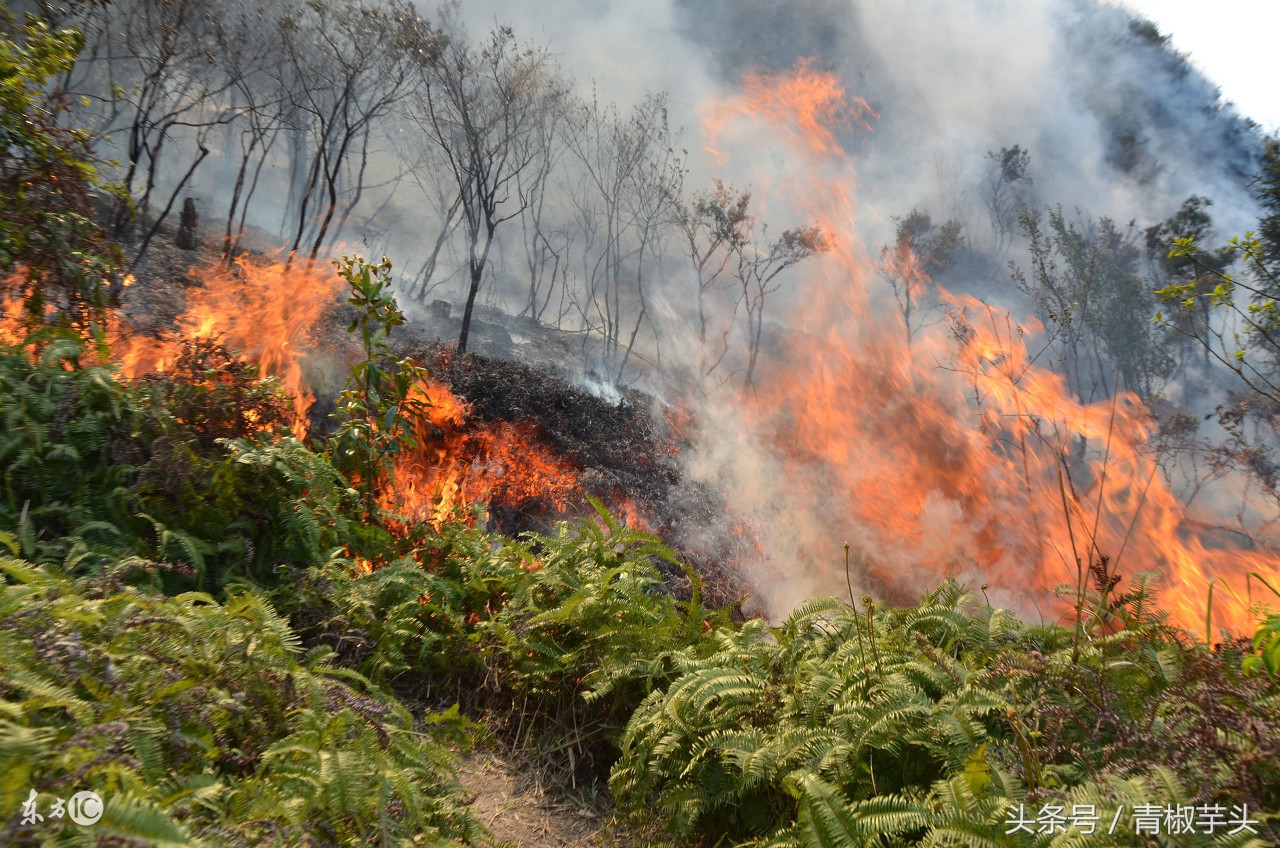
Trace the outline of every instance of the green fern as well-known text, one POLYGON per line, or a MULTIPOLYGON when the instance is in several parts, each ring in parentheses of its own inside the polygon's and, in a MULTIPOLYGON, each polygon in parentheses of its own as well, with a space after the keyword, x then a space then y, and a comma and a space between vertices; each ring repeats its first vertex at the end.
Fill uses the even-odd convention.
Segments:
MULTIPOLYGON (((451 775, 453 756, 402 707, 353 670, 331 666, 332 653, 302 650, 299 638, 260 595, 243 588, 232 589, 223 603, 202 592, 167 598, 124 586, 108 570, 99 578, 73 580, 54 568, 0 558, 0 649, 7 660, 0 670, 0 759, 8 765, 0 779, 0 802, 11 815, 34 787, 46 802, 89 787, 104 797, 104 815, 94 832, 55 822, 39 828, 19 824, 17 815, 0 824, 0 842, 32 840, 37 844, 89 844, 97 833, 155 844, 291 846, 321 835, 332 844, 363 845, 372 839, 397 843, 423 833, 439 844, 471 839, 481 831, 462 805, 451 775)), ((453 712, 434 723, 438 731, 460 726, 453 712)))
MULTIPOLYGON (((1136 604, 1149 594, 1142 583, 1124 597, 1126 630, 1110 635, 1095 634, 1076 652, 1069 629, 1023 625, 1006 612, 975 604, 953 581, 932 592, 915 608, 862 612, 834 599, 806 602, 775 630, 756 622, 716 635, 717 651, 678 663, 676 680, 641 701, 626 729, 610 783, 616 798, 630 810, 659 810, 677 839, 729 840, 750 845, 827 845, 1034 846, 1074 844, 1072 834, 1007 834, 1004 822, 1011 806, 1027 801, 1029 786, 1039 799, 1058 798, 1113 811, 1141 791, 1160 799, 1180 797, 1183 778, 1157 764, 1153 751, 1122 739, 1158 739, 1177 709, 1183 734, 1194 717, 1181 699, 1195 696, 1209 660, 1171 637, 1161 618, 1136 604), (1130 786, 1122 798, 1095 777, 1119 767, 1152 775, 1130 786), (1105 692, 1104 736, 1085 739, 1077 729, 1099 725, 1098 686, 1105 692), (1105 750, 1112 759, 1085 760, 1076 752, 1105 750)), ((1266 725, 1265 705, 1225 682, 1211 684, 1266 725)), ((1255 743, 1221 729, 1221 746, 1240 745, 1231 762, 1256 762, 1242 752, 1255 743)), ((1218 786, 1229 785, 1219 765, 1212 779, 1218 786)), ((1254 792, 1265 786, 1263 772, 1255 772, 1254 792)), ((1220 834, 1202 844, 1233 844, 1220 834)))

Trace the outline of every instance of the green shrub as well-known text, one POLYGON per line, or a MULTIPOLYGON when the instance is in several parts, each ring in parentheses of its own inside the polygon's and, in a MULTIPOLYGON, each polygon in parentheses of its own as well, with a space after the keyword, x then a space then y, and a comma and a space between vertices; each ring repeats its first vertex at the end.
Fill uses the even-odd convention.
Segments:
POLYGON ((340 470, 358 480, 366 515, 372 521, 379 519, 378 494, 393 480, 394 458, 399 452, 417 446, 409 422, 424 415, 428 404, 417 387, 429 375, 411 359, 393 360, 387 338, 392 330, 406 322, 391 291, 391 263, 387 258, 372 266, 359 256, 332 260, 339 275, 346 280, 352 293, 346 302, 356 310, 348 332, 359 337, 365 357, 354 364, 333 416, 339 425, 331 440, 331 454, 340 470))
POLYGON ((137 555, 186 563, 192 576, 170 571, 159 578, 169 592, 195 588, 214 592, 236 579, 271 585, 281 564, 323 564, 338 547, 367 554, 386 550, 392 538, 380 528, 363 526, 358 494, 325 459, 288 434, 286 398, 273 381, 259 381, 256 371, 215 344, 188 342, 170 373, 128 384, 111 369, 83 356, 83 343, 72 334, 48 329, 21 345, 0 349, 0 466, 5 487, 0 506, 0 528, 18 536, 23 556, 38 562, 74 563, 79 571, 93 571, 120 557, 137 555))
POLYGON ((1269 616, 1258 628, 1252 642, 1255 653, 1244 658, 1244 671, 1249 672, 1263 669, 1273 682, 1280 680, 1280 614, 1269 616))
MULTIPOLYGON (((87 338, 105 325, 109 283, 122 259, 119 248, 108 241, 94 220, 93 195, 96 190, 119 192, 102 181, 96 171, 89 133, 68 127, 66 99, 51 81, 71 71, 84 39, 76 30, 54 30, 31 16, 23 26, 0 32, 0 198, 0 292, 22 302, 24 323, 36 327, 50 320, 74 328, 87 338)), ((9 16, 7 7, 0 5, 0 15, 9 16)))
POLYGON ((525 576, 484 627, 482 647, 489 685, 503 693, 513 707, 518 704, 516 737, 525 731, 525 745, 542 738, 544 751, 565 764, 572 779, 601 777, 617 756, 617 745, 634 708, 651 692, 666 687, 683 663, 712 650, 711 631, 729 623, 728 609, 713 613, 702 607, 699 581, 692 570, 654 536, 623 527, 596 502, 597 519, 560 524, 554 536, 527 534, 522 544, 511 547, 509 556, 517 559, 525 576), (684 569, 693 586, 689 602, 678 601, 670 592, 656 566, 663 561, 684 569))
POLYGON ((408 684, 436 681, 447 692, 463 687, 472 694, 472 705, 502 719, 511 738, 532 749, 545 743, 553 766, 574 781, 602 775, 616 755, 616 744, 633 709, 649 692, 666 685, 685 661, 713 650, 712 632, 729 623, 729 610, 712 612, 702 608, 697 578, 689 570, 694 596, 684 603, 668 593, 655 563, 663 560, 686 569, 675 554, 650 535, 626 529, 597 504, 597 519, 560 524, 554 536, 528 534, 519 543, 460 524, 447 526, 415 555, 363 574, 341 561, 309 573, 284 601, 310 641, 331 645, 375 679, 408 684))
MULTIPOLYGON (((806 602, 777 629, 758 622, 717 633, 718 650, 702 658, 678 654, 679 673, 666 689, 655 689, 633 713, 610 782, 618 803, 646 817, 656 809, 676 838, 695 842, 762 845, 1064 845, 1085 837, 1078 831, 1052 836, 1007 833, 1010 808, 1048 803, 1092 805, 1109 820, 1118 805, 1203 803, 1209 797, 1230 807, 1246 800, 1263 836, 1275 836, 1280 728, 1276 699, 1229 672, 1239 661, 1211 654, 1133 608, 1151 600, 1142 585, 1123 596, 1132 629, 1106 636, 1091 632, 1080 647, 1067 627, 1023 625, 1007 612, 977 605, 950 581, 913 608, 858 611, 835 599, 806 602)), ((1184 844, 1263 845, 1246 832, 1229 837, 1221 831, 1184 844)), ((1107 844, 1145 844, 1131 827, 1107 844)))
POLYGON ((23 345, 0 347, 0 468, 3 472, 4 496, 0 503, 0 528, 16 533, 27 558, 61 561, 77 541, 83 546, 120 550, 127 546, 131 523, 130 468, 117 453, 124 449, 130 425, 140 417, 128 390, 105 366, 79 363, 84 348, 79 338, 68 332, 45 330, 31 335, 23 345))
POLYGON ((172 598, 146 594, 120 582, 126 571, 157 567, 138 560, 122 562, 98 578, 73 580, 54 570, 5 557, 0 568, 8 580, 0 590, 0 763, 1 844, 90 845, 103 836, 195 845, 401 844, 416 836, 430 845, 469 839, 480 833, 449 778, 453 758, 431 730, 458 732, 463 727, 454 713, 414 720, 403 706, 351 671, 332 667, 327 649, 301 653, 298 638, 260 597, 244 589, 230 591, 224 604, 196 592, 172 598), (34 788, 42 808, 81 789, 96 791, 106 802, 102 820, 90 829, 53 819, 22 826, 18 812, 34 788))

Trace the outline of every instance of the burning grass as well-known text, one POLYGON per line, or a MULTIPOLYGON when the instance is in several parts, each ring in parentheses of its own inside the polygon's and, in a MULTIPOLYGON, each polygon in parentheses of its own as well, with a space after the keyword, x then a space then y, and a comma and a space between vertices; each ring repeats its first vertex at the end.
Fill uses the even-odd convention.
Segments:
MULTIPOLYGON (((412 351, 424 356, 435 379, 448 386, 454 396, 464 398, 469 427, 506 433, 516 430, 520 435, 518 458, 530 454, 540 459, 531 468, 550 467, 559 474, 551 479, 574 484, 556 489, 562 500, 548 504, 546 497, 524 495, 523 504, 507 499, 489 500, 492 527, 511 534, 530 529, 546 532, 554 519, 591 514, 586 497, 596 497, 604 503, 629 527, 654 533, 687 557, 702 579, 708 603, 714 606, 730 605, 753 592, 741 564, 759 556, 759 541, 748 527, 728 509, 724 495, 708 485, 687 478, 678 459, 685 432, 692 424, 686 411, 657 408, 654 398, 626 388, 617 404, 595 396, 542 369, 525 364, 470 354, 456 358, 447 349, 428 348, 412 351)), ((689 587, 678 569, 663 569, 676 592, 688 597, 689 587)), ((451 430, 447 424, 425 434, 428 440, 446 439, 451 430)), ((483 461, 466 467, 483 474, 489 467, 483 461)), ((483 448, 492 436, 471 440, 483 448)), ((481 479, 479 489, 492 491, 489 481, 481 479)), ((514 491, 536 491, 513 486, 514 491)), ((447 401, 441 409, 455 408, 447 401)))
POLYGON ((516 362, 496 360, 474 355, 454 357, 447 350, 435 349, 427 360, 434 376, 466 400, 473 418, 480 426, 523 424, 536 426, 542 444, 578 469, 590 494, 611 502, 628 498, 634 502, 633 511, 660 526, 671 517, 662 515, 663 499, 678 480, 678 468, 674 460, 676 449, 669 436, 652 417, 652 398, 627 390, 621 403, 613 404, 575 387, 545 371, 516 362))

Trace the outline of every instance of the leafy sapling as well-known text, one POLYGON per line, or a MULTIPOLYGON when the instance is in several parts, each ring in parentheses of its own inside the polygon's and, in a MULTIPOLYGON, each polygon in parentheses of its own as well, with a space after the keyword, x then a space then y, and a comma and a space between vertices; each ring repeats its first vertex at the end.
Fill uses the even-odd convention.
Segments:
POLYGON ((392 265, 385 257, 378 264, 369 264, 362 258, 344 256, 333 263, 351 288, 351 295, 347 300, 357 311, 347 331, 359 335, 365 358, 352 365, 345 390, 341 393, 335 417, 340 422, 330 448, 335 462, 344 472, 357 474, 365 514, 371 521, 378 518, 377 492, 393 475, 395 458, 401 451, 415 448, 417 443, 409 423, 424 412, 429 403, 417 385, 427 378, 427 370, 408 358, 393 360, 387 339, 392 329, 406 322, 390 290, 392 265))

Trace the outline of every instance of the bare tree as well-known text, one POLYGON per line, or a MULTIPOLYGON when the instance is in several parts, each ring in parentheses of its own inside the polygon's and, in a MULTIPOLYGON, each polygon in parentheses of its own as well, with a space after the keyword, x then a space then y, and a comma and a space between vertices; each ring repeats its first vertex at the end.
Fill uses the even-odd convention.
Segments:
POLYGON ((884 245, 881 250, 880 270, 883 278, 888 282, 903 321, 907 348, 911 347, 924 307, 922 301, 929 279, 922 269, 912 247, 912 239, 900 236, 892 246, 884 245))
POLYGON ((603 337, 606 357, 616 362, 619 376, 634 352, 638 333, 650 316, 646 284, 648 272, 660 261, 683 187, 684 161, 667 122, 666 94, 651 94, 625 118, 613 105, 601 106, 597 99, 579 106, 571 121, 568 145, 582 169, 582 176, 572 193, 584 239, 582 258, 585 289, 580 307, 585 327, 603 337))
POLYGON ((544 50, 519 46, 510 27, 495 27, 482 45, 472 45, 462 33, 453 34, 437 62, 423 68, 423 83, 412 111, 417 124, 436 142, 457 188, 458 208, 466 229, 468 289, 458 345, 459 353, 466 351, 475 300, 480 288, 498 227, 522 214, 532 197, 519 191, 519 181, 540 163, 543 120, 564 95, 557 67, 544 50))
POLYGON ((829 249, 829 242, 825 233, 814 224, 786 230, 773 242, 768 241, 767 228, 762 228, 761 238, 766 247, 757 248, 753 239, 738 250, 738 276, 743 288, 743 298, 748 320, 748 360, 745 383, 752 385, 762 340, 764 316, 767 296, 780 288, 779 276, 790 267, 829 249))
POLYGON ((1014 144, 1013 148, 1001 148, 1000 153, 988 152, 986 157, 990 164, 988 171, 984 202, 991 220, 995 253, 1002 254, 1007 249, 1014 234, 1018 230, 1020 210, 1027 204, 1024 190, 1032 184, 1029 152, 1014 144))
POLYGON ((230 263, 238 250, 251 204, 258 187, 263 168, 269 161, 276 142, 285 128, 289 100, 286 92, 281 89, 279 76, 271 72, 271 63, 276 62, 278 30, 281 13, 288 14, 287 8, 275 6, 248 6, 227 19, 228 41, 237 48, 223 57, 222 65, 230 81, 231 110, 237 120, 227 128, 232 132, 223 152, 225 167, 234 171, 223 239, 223 258, 230 263))
MULTIPOLYGON (((281 132, 288 136, 292 202, 285 215, 293 251, 307 238, 312 259, 327 237, 333 237, 361 199, 375 121, 387 115, 416 79, 415 67, 434 61, 443 41, 403 0, 317 0, 263 4, 201 0, 122 0, 122 2, 80 4, 80 22, 94 46, 88 60, 81 63, 84 91, 100 101, 107 112, 97 120, 102 135, 121 139, 122 180, 131 193, 138 216, 150 226, 136 254, 140 256, 195 172, 218 146, 214 130, 225 129, 220 151, 230 192, 223 243, 224 255, 234 254, 261 173, 281 132), (169 150, 190 158, 175 167, 169 150), (166 199, 156 192, 160 183, 173 186, 166 199)), ((132 225, 134 208, 120 209, 118 226, 132 225)))
POLYGON ((117 3, 79 4, 76 20, 94 46, 88 58, 78 64, 77 93, 105 107, 96 122, 99 138, 121 138, 122 182, 133 204, 118 207, 114 227, 119 237, 132 232, 135 217, 150 225, 134 257, 139 258, 173 207, 186 182, 209 155, 208 137, 213 129, 235 119, 227 107, 225 95, 232 84, 219 59, 233 49, 224 28, 224 7, 209 0, 127 0, 117 3), (191 157, 157 214, 152 212, 167 150, 174 148, 191 157))
POLYGON ((924 302, 928 284, 935 274, 944 273, 954 265, 957 252, 963 243, 963 225, 954 219, 935 226, 928 211, 913 209, 907 216, 894 218, 896 229, 894 245, 883 245, 881 252, 880 273, 890 286, 903 321, 907 345, 911 346, 917 331, 927 326, 925 317, 933 308, 924 302))
POLYGON ((295 118, 293 158, 305 157, 306 163, 290 251, 297 252, 306 237, 310 242, 309 258, 314 261, 337 215, 347 215, 359 200, 372 126, 412 91, 420 70, 431 67, 439 57, 446 41, 403 0, 312 0, 281 20, 279 89, 289 92, 289 105, 295 118), (342 197, 344 180, 354 186, 351 198, 342 197), (353 173, 349 170, 352 154, 357 154, 359 165, 353 173))
POLYGON ((675 220, 695 274, 697 289, 696 296, 699 346, 699 377, 706 378, 720 366, 729 350, 729 339, 742 299, 740 290, 729 308, 720 300, 733 279, 731 264, 748 242, 753 221, 748 212, 751 196, 749 191, 740 194, 731 186, 716 179, 712 190, 698 193, 689 204, 681 204, 677 207, 675 220), (708 340, 719 330, 716 351, 708 351, 708 340), (721 324, 712 331, 713 312, 719 315, 721 324))
POLYGON ((757 234, 757 217, 749 213, 751 191, 741 192, 716 180, 711 191, 697 194, 690 205, 677 205, 675 220, 684 239, 686 253, 690 258, 697 282, 698 337, 702 349, 699 366, 701 379, 709 376, 725 360, 739 310, 746 311, 746 384, 752 384, 761 346, 768 297, 780 289, 780 275, 789 268, 830 248, 826 234, 816 224, 788 229, 770 243, 767 226, 761 225, 757 234), (719 316, 718 350, 708 351, 711 323, 719 316), (721 296, 731 286, 736 289, 733 305, 727 308, 721 296))
MULTIPOLYGON (((521 198, 524 209, 521 220, 525 261, 529 284, 527 297, 520 313, 541 323, 557 287, 563 291, 571 269, 570 252, 576 234, 557 219, 556 186, 550 179, 566 149, 564 138, 569 97, 561 97, 540 115, 533 129, 536 139, 534 146, 535 158, 530 167, 517 175, 516 189, 521 198)), ((562 309, 556 320, 558 326, 565 314, 562 309)))
POLYGON ((428 142, 426 149, 419 149, 414 156, 403 152, 401 157, 409 162, 408 175, 436 212, 437 227, 431 249, 417 272, 406 284, 406 296, 412 296, 420 303, 424 303, 428 294, 444 281, 436 276, 441 264, 441 259, 450 240, 462 222, 461 211, 462 198, 434 142, 428 142))

